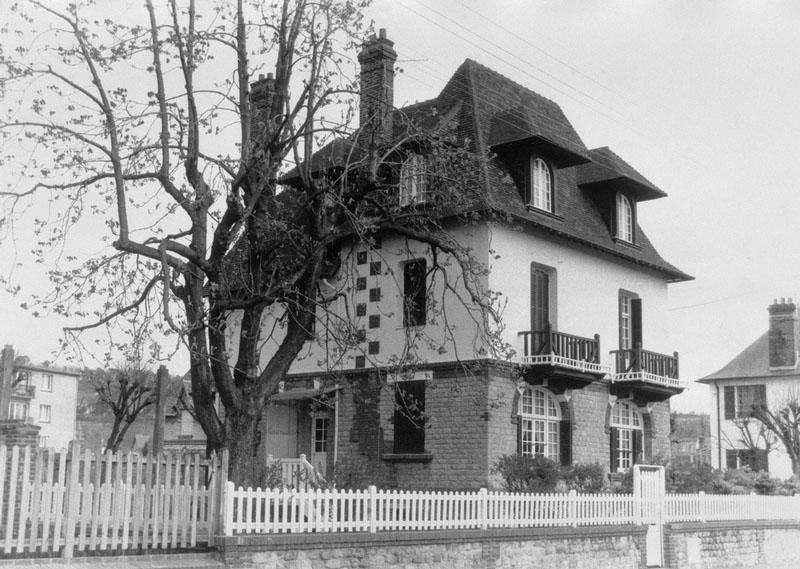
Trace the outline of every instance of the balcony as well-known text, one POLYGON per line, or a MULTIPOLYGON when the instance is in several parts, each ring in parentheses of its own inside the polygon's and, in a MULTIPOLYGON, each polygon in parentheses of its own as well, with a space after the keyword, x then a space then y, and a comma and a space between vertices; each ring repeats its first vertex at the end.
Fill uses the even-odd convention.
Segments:
POLYGON ((526 368, 526 375, 531 374, 549 378, 562 379, 565 388, 577 388, 594 381, 610 373, 610 368, 600 363, 600 350, 599 335, 589 338, 582 337, 555 331, 548 327, 546 330, 518 332, 523 339, 523 355, 518 357, 516 361, 526 368))
POLYGON ((12 386, 12 397, 18 398, 22 398, 31 399, 35 397, 36 386, 24 383, 20 383, 12 386))
POLYGON ((615 362, 615 373, 611 375, 612 392, 617 395, 624 396, 631 394, 647 401, 662 401, 683 391, 686 387, 679 379, 678 353, 676 352, 671 356, 645 350, 640 345, 631 349, 617 350, 610 352, 615 362))

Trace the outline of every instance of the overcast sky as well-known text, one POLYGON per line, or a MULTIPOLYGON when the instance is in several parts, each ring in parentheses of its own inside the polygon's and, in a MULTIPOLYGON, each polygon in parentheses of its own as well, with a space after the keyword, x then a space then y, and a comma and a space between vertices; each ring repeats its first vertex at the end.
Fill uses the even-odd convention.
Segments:
MULTIPOLYGON (((767 328, 767 307, 774 297, 800 297, 800 239, 795 228, 800 217, 800 146, 800 115, 797 111, 800 89, 800 2, 634 0, 470 1, 378 0, 369 12, 378 27, 385 27, 395 44, 402 73, 396 78, 395 103, 399 105, 435 97, 464 58, 475 59, 558 103, 588 147, 609 146, 670 196, 640 205, 640 224, 664 257, 697 280, 671 286, 669 316, 676 350, 681 354, 681 377, 690 382, 723 366, 767 328)), ((37 360, 52 358, 62 322, 37 320, 17 307, 25 299, 1 291, 0 316, 4 331, 2 340, 37 360)), ((706 387, 696 386, 673 402, 676 409, 699 410, 707 403, 706 387)), ((16 282, 36 277, 22 269, 15 271, 16 282)), ((9 265, 9 247, 2 247, 4 265, 9 265)), ((17 261, 25 262, 25 251, 19 248, 17 261)))

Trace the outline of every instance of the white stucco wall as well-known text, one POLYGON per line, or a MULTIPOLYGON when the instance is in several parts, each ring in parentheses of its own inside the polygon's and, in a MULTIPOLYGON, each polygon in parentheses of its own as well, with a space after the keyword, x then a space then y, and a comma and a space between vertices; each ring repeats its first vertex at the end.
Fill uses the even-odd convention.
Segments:
MULTIPOLYGON (((766 404, 769 409, 777 409, 791 397, 796 397, 791 392, 800 390, 800 377, 765 378, 751 378, 740 380, 720 380, 710 385, 710 390, 716 402, 716 407, 711 415, 711 432, 713 444, 712 451, 712 465, 716 468, 726 468, 725 449, 746 448, 740 441, 742 434, 740 430, 733 421, 725 419, 724 408, 724 386, 750 385, 765 384, 766 404)), ((791 462, 782 445, 778 443, 774 449, 768 455, 768 469, 771 476, 783 479, 792 477, 791 462)), ((753 426, 751 432, 756 433, 757 429, 753 426)), ((753 420, 753 425, 758 424, 753 420)))
POLYGON ((78 376, 63 373, 56 369, 44 371, 36 369, 31 371, 30 384, 35 386, 35 396, 30 400, 29 413, 32 423, 40 427, 39 435, 44 438, 45 446, 58 449, 66 448, 71 441, 75 439, 77 398, 77 388, 78 376), (40 408, 43 404, 50 407, 50 422, 40 420, 40 408), (44 376, 48 374, 53 376, 51 392, 45 389, 44 376))
POLYGON ((512 344, 521 356, 523 347, 522 339, 517 332, 530 330, 530 273, 532 261, 555 270, 557 303, 553 325, 557 331, 589 338, 599 333, 603 363, 612 365, 609 351, 619 348, 619 290, 623 289, 638 294, 642 300, 643 349, 669 355, 674 352, 674 346, 670 339, 667 308, 668 301, 667 284, 662 275, 605 254, 551 239, 545 236, 517 230, 494 223, 490 229, 490 248, 498 258, 492 257, 489 285, 492 290, 502 291, 509 302, 504 314, 506 340, 512 344))

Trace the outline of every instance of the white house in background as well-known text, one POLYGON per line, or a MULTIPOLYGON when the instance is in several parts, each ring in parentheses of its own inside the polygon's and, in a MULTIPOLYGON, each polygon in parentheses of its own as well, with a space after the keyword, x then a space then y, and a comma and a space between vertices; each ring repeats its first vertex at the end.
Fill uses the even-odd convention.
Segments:
POLYGON ((40 446, 51 448, 66 448, 70 441, 75 440, 78 381, 81 376, 80 371, 56 367, 45 364, 36 364, 17 362, 14 367, 14 378, 8 415, 8 419, 24 421, 40 426, 39 439, 40 446))
POLYGON ((760 336, 720 370, 697 381, 710 385, 715 403, 711 413, 712 465, 717 468, 728 469, 739 468, 746 465, 755 470, 768 470, 771 475, 785 479, 792 475, 791 462, 780 442, 768 454, 761 440, 758 449, 749 449, 743 442, 742 426, 747 422, 751 433, 756 434, 759 423, 754 419, 747 419, 754 405, 764 403, 771 410, 784 404, 794 391, 800 398, 800 358, 798 354, 799 335, 797 305, 790 299, 776 300, 769 308, 769 330, 760 336))

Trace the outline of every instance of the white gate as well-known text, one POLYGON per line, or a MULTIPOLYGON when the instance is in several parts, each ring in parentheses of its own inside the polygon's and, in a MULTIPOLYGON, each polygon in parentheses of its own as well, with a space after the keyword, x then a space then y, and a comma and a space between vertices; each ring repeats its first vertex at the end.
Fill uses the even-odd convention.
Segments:
POLYGON ((633 494, 639 509, 639 513, 642 523, 647 525, 646 548, 647 566, 661 567, 663 563, 663 522, 665 483, 664 466, 640 465, 633 465, 633 494))

